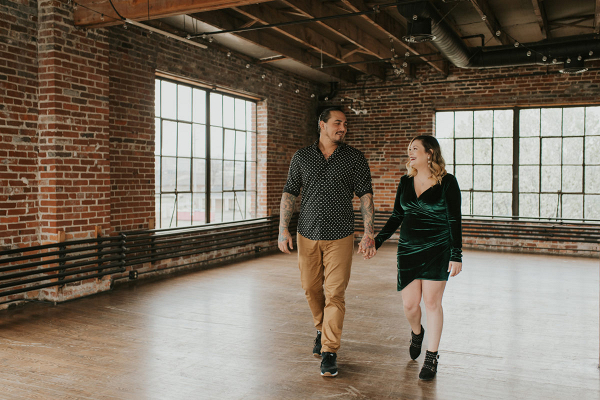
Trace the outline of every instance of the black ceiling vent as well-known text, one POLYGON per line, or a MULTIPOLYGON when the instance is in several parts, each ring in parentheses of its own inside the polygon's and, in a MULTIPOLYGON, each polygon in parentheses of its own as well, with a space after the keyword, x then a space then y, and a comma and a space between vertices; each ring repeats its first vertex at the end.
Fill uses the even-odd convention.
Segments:
POLYGON ((578 58, 572 59, 568 58, 564 63, 564 68, 558 71, 565 74, 576 74, 585 72, 589 69, 584 66, 584 62, 583 58, 579 57, 578 58))
POLYGON ((402 37, 404 41, 411 43, 416 43, 427 42, 435 40, 436 36, 431 33, 431 18, 418 17, 414 15, 412 21, 407 21, 407 35, 402 37))

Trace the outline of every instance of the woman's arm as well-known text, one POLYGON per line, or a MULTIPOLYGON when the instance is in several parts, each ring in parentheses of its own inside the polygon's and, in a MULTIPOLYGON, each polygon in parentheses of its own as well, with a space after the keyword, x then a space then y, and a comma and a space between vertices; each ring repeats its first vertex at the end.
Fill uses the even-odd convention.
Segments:
POLYGON ((457 181, 454 176, 448 176, 448 186, 445 192, 445 196, 447 208, 447 216, 450 227, 451 239, 451 254, 450 261, 458 262, 462 262, 462 235, 461 218, 462 220, 461 211, 461 192, 457 181))
POLYGON ((385 225, 375 238, 375 245, 377 250, 383 243, 383 242, 393 235, 401 224, 404 217, 404 211, 401 206, 400 202, 402 191, 402 178, 399 183, 395 200, 394 204, 394 208, 392 214, 388 220, 385 225))

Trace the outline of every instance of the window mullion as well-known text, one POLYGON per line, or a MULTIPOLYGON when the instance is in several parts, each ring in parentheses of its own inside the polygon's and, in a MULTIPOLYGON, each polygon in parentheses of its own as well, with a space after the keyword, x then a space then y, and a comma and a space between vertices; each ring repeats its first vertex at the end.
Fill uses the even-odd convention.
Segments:
POLYGON ((543 159, 542 161, 543 147, 543 133, 541 128, 542 126, 542 110, 540 107, 539 112, 540 115, 539 120, 539 128, 538 130, 539 134, 538 136, 539 140, 538 177, 538 217, 542 216, 542 200, 541 196, 542 192, 542 167, 543 159))
POLYGON ((220 168, 221 172, 221 216, 220 221, 224 223, 225 207, 225 188, 224 184, 225 172, 224 164, 225 160, 225 143, 226 139, 225 132, 225 119, 224 121, 225 114, 223 97, 222 95, 220 99, 221 103, 221 133, 222 137, 221 144, 221 160, 220 158, 221 166, 220 168))
MULTIPOLYGON (((251 179, 257 179, 247 176, 249 154, 248 150, 253 147, 256 155, 257 151, 255 143, 248 139, 248 132, 252 123, 256 124, 256 120, 250 122, 246 130, 242 129, 246 138, 242 141, 238 140, 237 131, 234 124, 233 130, 234 136, 232 143, 233 147, 233 158, 226 163, 233 163, 233 170, 228 172, 227 177, 233 172, 233 187, 224 191, 225 176, 224 171, 225 157, 224 153, 225 143, 224 126, 214 126, 215 130, 219 129, 222 137, 221 142, 220 156, 211 152, 211 128, 213 128, 211 118, 211 109, 215 107, 217 99, 213 97, 211 105, 211 94, 216 94, 215 90, 210 89, 202 91, 205 96, 205 100, 194 97, 193 90, 191 101, 192 114, 190 138, 187 145, 191 147, 191 155, 187 156, 187 148, 182 147, 183 154, 179 152, 179 145, 184 146, 183 138, 187 133, 187 121, 181 121, 183 109, 179 109, 179 93, 190 86, 169 80, 155 79, 159 86, 156 91, 157 102, 155 110, 157 115, 156 120, 162 132, 158 141, 154 141, 159 148, 156 154, 158 185, 155 190, 156 196, 155 203, 158 208, 155 213, 158 220, 158 227, 163 228, 168 226, 161 226, 163 222, 175 220, 177 227, 180 215, 177 204, 181 202, 187 208, 191 200, 191 207, 189 221, 185 224, 204 223, 212 223, 222 220, 226 212, 233 212, 233 220, 237 221, 247 218, 252 206, 257 210, 257 202, 247 199, 246 192, 251 179), (195 167, 194 146, 200 144, 195 141, 200 136, 194 136, 194 112, 195 104, 205 101, 205 118, 203 118, 205 135, 204 167, 199 164, 195 167), (211 193, 212 169, 212 161, 220 163, 221 183, 221 188, 219 192, 211 193), (162 88, 165 82, 169 82, 170 95, 166 101, 175 106, 168 118, 163 115, 162 101, 164 97, 162 88), (194 220, 194 205, 199 206, 194 200, 204 201, 205 217, 203 221, 194 220), (175 149, 172 149, 171 142, 164 142, 164 125, 167 120, 170 128, 171 141, 175 141, 175 149), (219 197, 220 204, 218 208, 222 214, 216 218, 211 218, 212 211, 217 211, 212 204, 212 197, 219 197), (184 178, 183 172, 189 173, 188 181, 189 189, 182 190, 178 185, 179 177, 184 178), (194 185, 204 172, 204 192, 194 192, 194 185), (170 173, 169 186, 174 186, 173 190, 165 191, 162 184, 166 172, 170 173), (243 157, 237 163, 235 152, 239 145, 246 144, 243 157), (165 156, 162 151, 163 143, 169 147, 169 156, 167 156, 169 167, 168 171, 164 169, 165 161, 165 156), (226 204, 223 195, 226 191, 228 196, 233 195, 233 208, 229 209, 230 203, 226 204), (241 209, 241 203, 245 203, 239 219, 235 214, 236 207, 241 209), (174 209, 169 212, 171 198, 174 202, 174 209), (162 204, 168 200, 170 204, 165 204, 165 211, 162 204), (238 197, 239 193, 244 193, 243 198, 238 197), (189 166, 184 165, 184 161, 189 162, 189 166), (170 215, 163 215, 166 211, 170 215), (238 178, 236 181, 236 170, 238 178), (204 200, 200 198, 205 195, 204 200)), ((250 102, 241 96, 244 101, 233 102, 233 117, 235 122, 236 110, 240 113, 239 107, 243 107, 245 122, 253 115, 253 109, 247 108, 250 102)), ((231 108, 225 110, 221 104, 221 120, 230 114, 231 108)), ((221 102, 225 101, 222 96, 215 96, 221 98, 221 102)), ((234 94, 233 99, 239 99, 234 94)), ((191 103, 186 100, 186 105, 191 103)), ((257 193, 256 188, 253 195, 257 193)))
POLYGON ((560 169, 559 167, 560 175, 560 187, 558 197, 558 207, 560 211, 560 218, 563 218, 563 186, 564 162, 563 157, 564 135, 564 107, 561 110, 561 118, 560 145, 561 143, 559 156, 560 160, 560 169))
MULTIPOLYGON (((160 167, 159 171, 160 177, 159 198, 159 220, 158 229, 162 228, 162 199, 163 195, 162 191, 163 177, 163 170, 164 164, 162 150, 162 145, 164 133, 164 126, 162 116, 162 111, 160 121, 161 127, 160 147, 159 151, 160 167)), ((162 104, 162 89, 161 92, 161 97, 160 101, 162 104)))
POLYGON ((190 148, 190 154, 189 165, 190 171, 189 176, 190 198, 190 226, 194 225, 194 189, 193 184, 194 170, 193 166, 194 152, 194 146, 193 148, 194 140, 194 100, 193 89, 190 93, 191 98, 190 102, 191 110, 190 133, 190 143, 189 141, 190 148))
POLYGON ((515 107, 513 111, 513 155, 512 170, 513 174, 512 185, 512 216, 518 219, 519 215, 519 200, 520 190, 519 186, 520 156, 520 107, 515 107))
POLYGON ((205 147, 206 151, 205 158, 205 172, 206 170, 205 179, 205 223, 210 223, 211 203, 211 141, 210 139, 212 131, 211 120, 211 112, 210 91, 207 90, 205 93, 206 99, 205 103, 206 105, 205 114, 206 112, 206 124, 205 147))
POLYGON ((175 112, 175 125, 176 129, 175 152, 175 201, 174 205, 175 227, 179 226, 178 225, 178 203, 179 199, 178 190, 179 154, 178 152, 179 148, 178 143, 179 145, 179 110, 178 99, 179 85, 176 85, 175 92, 175 105, 176 103, 175 112))
POLYGON ((587 107, 584 107, 583 112, 583 136, 581 146, 582 150, 583 149, 581 157, 581 216, 585 223, 585 162, 585 140, 587 124, 587 107))

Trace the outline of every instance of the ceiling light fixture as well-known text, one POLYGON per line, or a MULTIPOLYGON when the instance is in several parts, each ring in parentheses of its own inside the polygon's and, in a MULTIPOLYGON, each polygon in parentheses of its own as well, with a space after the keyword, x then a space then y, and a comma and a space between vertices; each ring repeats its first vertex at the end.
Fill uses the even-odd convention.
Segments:
POLYGON ((577 58, 575 59, 570 59, 570 62, 566 62, 564 63, 564 67, 560 70, 558 71, 564 74, 575 74, 582 73, 588 70, 589 69, 584 66, 584 60, 582 59, 577 58))
POLYGON ((413 16, 413 21, 407 21, 407 35, 403 36, 403 40, 410 43, 419 43, 432 41, 436 39, 436 36, 431 33, 431 19, 418 17, 415 19, 413 16))

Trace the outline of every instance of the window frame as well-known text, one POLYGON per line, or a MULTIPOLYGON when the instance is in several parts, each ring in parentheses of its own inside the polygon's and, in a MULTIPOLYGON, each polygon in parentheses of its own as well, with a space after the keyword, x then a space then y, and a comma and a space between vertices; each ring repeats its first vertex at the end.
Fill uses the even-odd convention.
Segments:
POLYGON ((600 196, 600 192, 586 192, 586 171, 588 167, 600 167, 600 163, 586 163, 586 148, 587 138, 596 137, 600 138, 600 134, 588 134, 588 108, 600 108, 598 104, 586 104, 584 105, 573 105, 539 106, 479 109, 443 109, 435 110, 434 119, 436 125, 435 136, 440 140, 452 140, 452 161, 447 165, 452 167, 452 173, 456 173, 456 166, 467 165, 471 166, 472 182, 471 188, 462 191, 464 196, 466 191, 469 197, 469 217, 509 217, 513 219, 555 220, 591 222, 599 221, 586 216, 586 196, 600 196), (491 145, 490 178, 491 182, 489 190, 474 189, 475 183, 475 149, 476 132, 475 121, 475 113, 483 111, 507 111, 512 110, 513 123, 512 128, 512 183, 510 191, 512 200, 510 215, 494 214, 493 204, 489 215, 473 214, 474 206, 473 201, 475 192, 488 192, 494 195, 494 166, 499 164, 494 164, 494 140, 491 145), (537 136, 523 136, 521 131, 522 127, 521 121, 522 111, 538 110, 540 127, 538 134, 539 156, 536 164, 522 164, 520 152, 522 145, 521 138, 531 138, 537 136), (543 175, 542 168, 547 165, 543 163, 543 140, 550 138, 560 139, 560 163, 551 165, 561 169, 560 190, 551 192, 543 190, 542 183, 543 175), (472 112, 472 135, 468 137, 473 143, 471 147, 472 154, 470 164, 457 163, 456 156, 456 142, 463 137, 456 135, 456 113, 465 112, 472 112), (543 118, 542 113, 546 110, 560 109, 561 122, 559 135, 547 135, 542 131, 543 118), (564 150, 563 143, 569 138, 580 139, 582 146, 581 164, 573 165, 564 161, 564 150), (582 130, 580 134, 565 134, 565 113, 566 109, 583 109, 582 130), (565 185, 564 172, 566 168, 572 166, 581 167, 581 190, 577 192, 563 190, 565 185), (581 196, 581 218, 563 218, 563 197, 573 195, 581 196), (520 179, 522 174, 521 167, 537 167, 538 178, 537 183, 537 192, 526 191, 522 189, 520 179), (453 113, 452 137, 445 136, 438 138, 438 113, 453 113), (520 215, 521 194, 537 195, 537 215, 520 215), (553 216, 542 216, 542 195, 558 195, 557 204, 557 214, 553 216))
POLYGON ((256 218, 258 207, 258 100, 250 96, 246 96, 185 79, 178 79, 174 77, 168 77, 161 73, 155 76, 155 145, 155 220, 157 229, 168 229, 245 221, 256 218), (192 113, 189 120, 181 120, 179 114, 179 107, 175 106, 176 118, 167 118, 163 115, 162 104, 162 81, 175 85, 175 98, 179 101, 179 86, 190 88, 190 108, 192 113), (225 127, 225 111, 222 102, 220 107, 221 117, 221 125, 213 125, 211 121, 211 99, 215 93, 220 96, 221 103, 224 97, 231 98, 234 104, 233 115, 233 128, 225 127), (176 124, 175 156, 163 154, 164 126, 165 121, 176 124), (166 156, 176 161, 174 190, 163 190, 163 161, 166 156), (225 193, 232 194, 232 200, 239 202, 238 193, 243 193, 244 201, 243 215, 239 218, 240 210, 233 209, 231 219, 226 218, 224 212, 225 193), (189 155, 180 156, 179 132, 181 124, 190 124, 190 146, 189 155), (194 88, 204 92, 204 120, 200 122, 194 121, 194 88), (204 156, 195 156, 193 146, 193 139, 196 125, 203 126, 204 132, 204 156), (211 156, 211 132, 214 128, 222 132, 221 142, 222 152, 221 157, 216 159, 211 156), (178 177, 180 160, 189 160, 189 181, 186 185, 190 190, 179 190, 179 181, 178 177), (190 194, 190 219, 181 226, 179 217, 181 196, 190 194), (194 166, 197 159, 204 165, 203 192, 194 190, 194 166), (221 161, 221 179, 219 191, 212 191, 212 163, 221 161), (167 226, 163 226, 163 199, 167 196, 174 196, 173 205, 168 209, 173 213, 167 226), (233 162, 233 181, 231 190, 224 188, 224 162, 233 162), (228 129, 233 131, 233 159, 225 158, 225 133, 228 129), (235 108, 239 100, 243 100, 244 110, 244 129, 236 128, 236 117, 235 108), (203 207, 198 209, 205 214, 201 222, 194 218, 195 195, 204 196, 203 207), (243 159, 237 159, 237 140, 241 131, 245 145, 243 159), (236 169, 243 162, 243 186, 241 189, 236 183, 236 169), (221 198, 221 207, 213 207, 212 201, 221 198), (215 212, 221 213, 218 217, 211 216, 215 212), (160 93, 157 93, 156 87, 160 87, 160 93))

